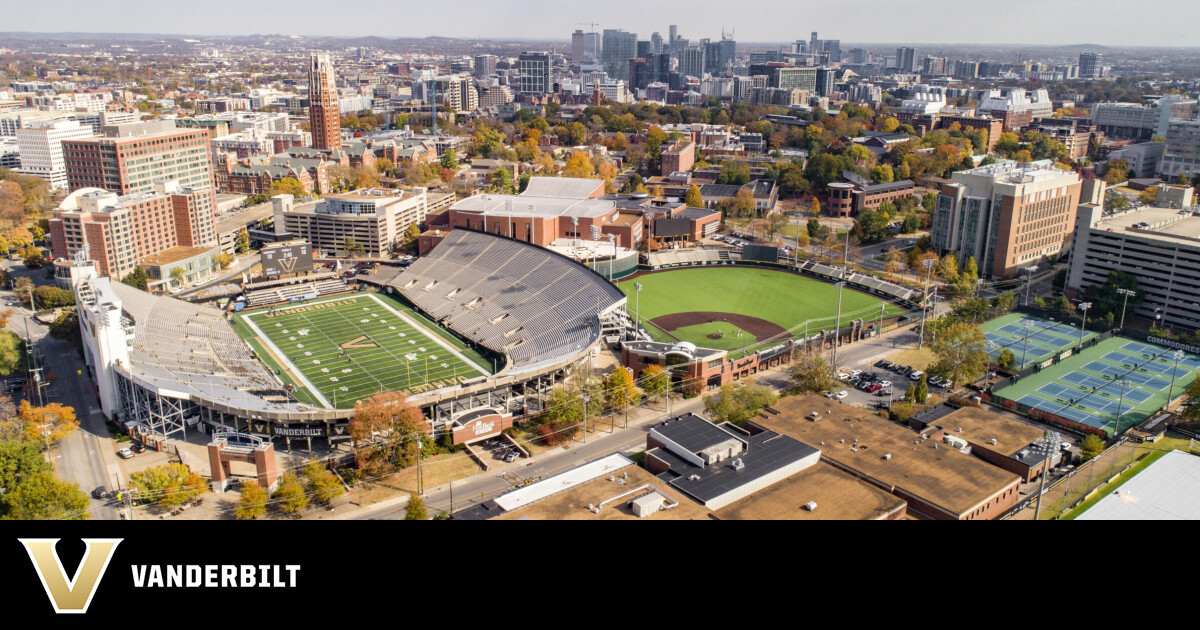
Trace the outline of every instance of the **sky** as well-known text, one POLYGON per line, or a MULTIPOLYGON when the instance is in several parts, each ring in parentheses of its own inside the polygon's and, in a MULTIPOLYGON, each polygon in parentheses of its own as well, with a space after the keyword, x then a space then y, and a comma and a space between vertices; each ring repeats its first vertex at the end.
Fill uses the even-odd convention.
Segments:
POLYGON ((809 38, 814 29, 820 37, 856 43, 1096 44, 1106 46, 1200 46, 1195 25, 1200 17, 1198 0, 1011 0, 959 3, 942 0, 820 0, 690 0, 602 0, 452 0, 448 2, 338 2, 331 0, 127 0, 115 3, 98 0, 4 0, 0 31, 160 33, 206 35, 245 35, 257 33, 340 36, 420 37, 431 36, 504 39, 568 39, 575 28, 616 28, 634 32, 646 40, 654 30, 666 35, 670 23, 679 24, 680 34, 694 41, 704 37, 719 39, 723 27, 742 42, 783 42, 809 38))

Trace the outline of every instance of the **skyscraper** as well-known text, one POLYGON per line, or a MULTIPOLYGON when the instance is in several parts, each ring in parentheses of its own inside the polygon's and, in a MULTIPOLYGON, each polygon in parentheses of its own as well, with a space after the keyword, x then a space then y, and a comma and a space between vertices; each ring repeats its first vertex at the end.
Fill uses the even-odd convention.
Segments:
POLYGON ((496 70, 497 56, 488 54, 475 56, 474 69, 474 76, 478 78, 485 78, 490 76, 496 74, 496 70))
POLYGON ((702 77, 704 73, 705 63, 705 49, 701 47, 687 47, 681 51, 680 58, 679 71, 686 76, 702 77))
POLYGON ((327 53, 312 53, 310 58, 309 79, 309 103, 310 125, 313 147, 319 149, 333 149, 342 147, 338 101, 334 68, 327 53))
POLYGON ((840 40, 831 39, 823 41, 824 50, 828 53, 829 57, 828 61, 832 63, 840 62, 841 60, 840 40))
POLYGON ((897 70, 904 73, 911 72, 916 69, 916 49, 908 47, 898 47, 896 55, 896 64, 897 70))
POLYGON ((552 92, 551 56, 549 52, 531 52, 522 52, 518 59, 518 68, 519 72, 518 81, 519 91, 523 93, 544 94, 552 92))
POLYGON ((1102 53, 1081 53, 1079 57, 1080 73, 1079 71, 1080 78, 1099 78, 1102 73, 1102 53))
POLYGON ((637 37, 636 33, 625 32, 618 29, 604 29, 603 34, 602 52, 604 71, 613 79, 628 80, 628 60, 636 57, 637 37))
POLYGON ((660 33, 656 31, 652 33, 650 40, 651 44, 650 48, 650 52, 654 54, 662 53, 663 49, 663 39, 660 33))

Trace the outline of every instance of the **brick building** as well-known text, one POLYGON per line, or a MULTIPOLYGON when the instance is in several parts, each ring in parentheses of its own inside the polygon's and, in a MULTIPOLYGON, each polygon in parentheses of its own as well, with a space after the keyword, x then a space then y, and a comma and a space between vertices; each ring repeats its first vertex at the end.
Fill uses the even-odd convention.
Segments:
POLYGON ((137 123, 130 123, 103 127, 101 136, 62 141, 69 185, 72 190, 89 187, 99 188, 123 195, 153 190, 156 183, 174 179, 184 186, 202 187, 211 186, 213 179, 208 131, 201 129, 177 129, 172 119, 137 123))

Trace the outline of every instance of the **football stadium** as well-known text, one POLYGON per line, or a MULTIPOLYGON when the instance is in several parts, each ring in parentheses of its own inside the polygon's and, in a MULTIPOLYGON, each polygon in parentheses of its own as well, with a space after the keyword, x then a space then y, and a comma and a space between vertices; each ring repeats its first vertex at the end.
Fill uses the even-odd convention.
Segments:
POLYGON ((456 228, 432 251, 389 279, 379 292, 359 290, 365 285, 345 283, 328 273, 245 284, 245 303, 269 305, 230 312, 151 294, 98 275, 94 262, 76 259, 70 270, 72 287, 77 295, 87 363, 97 382, 104 412, 152 440, 189 431, 244 431, 272 437, 346 439, 355 401, 380 391, 405 390, 435 428, 457 433, 469 424, 498 428, 540 409, 540 397, 605 342, 616 343, 633 329, 624 294, 595 271, 553 251, 499 236, 456 228))

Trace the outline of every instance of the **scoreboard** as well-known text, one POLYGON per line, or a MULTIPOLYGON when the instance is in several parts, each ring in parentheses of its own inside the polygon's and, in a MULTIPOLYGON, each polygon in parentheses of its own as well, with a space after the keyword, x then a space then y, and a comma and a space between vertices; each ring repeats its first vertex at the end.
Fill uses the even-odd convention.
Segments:
POLYGON ((274 277, 285 274, 310 272, 314 266, 313 253, 311 244, 307 242, 290 242, 265 246, 260 251, 262 272, 265 277, 274 277))

